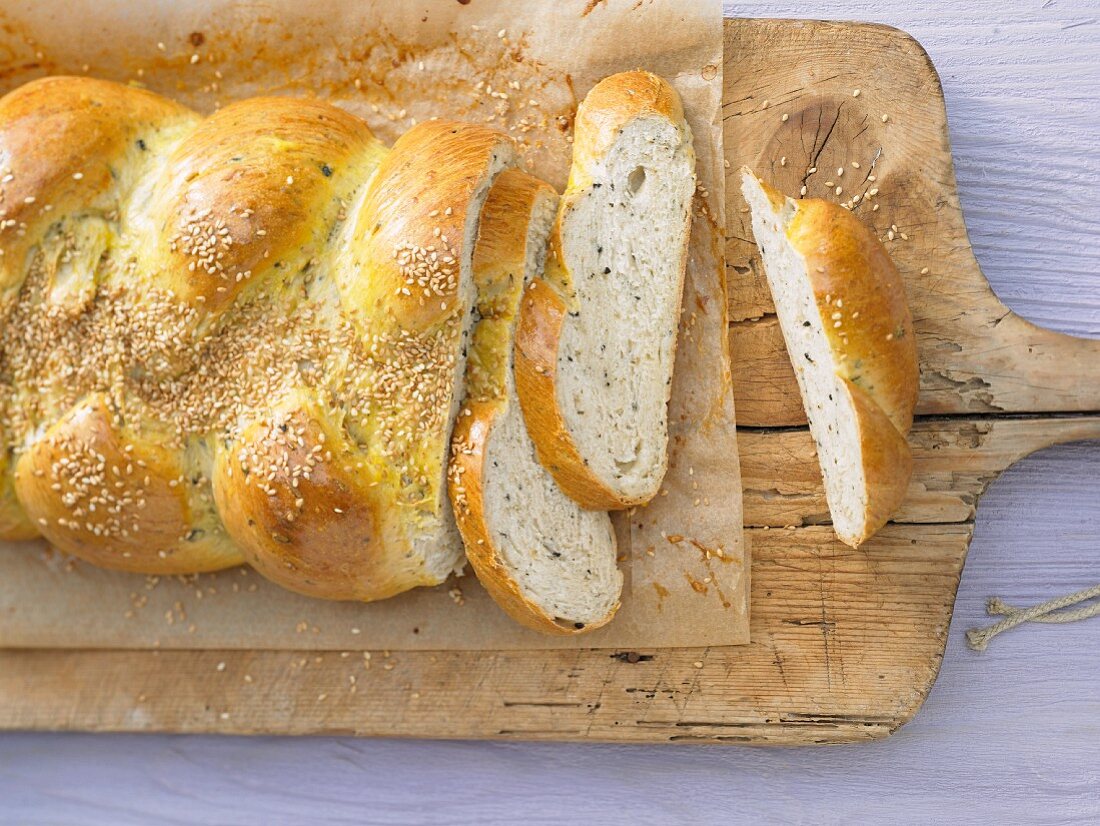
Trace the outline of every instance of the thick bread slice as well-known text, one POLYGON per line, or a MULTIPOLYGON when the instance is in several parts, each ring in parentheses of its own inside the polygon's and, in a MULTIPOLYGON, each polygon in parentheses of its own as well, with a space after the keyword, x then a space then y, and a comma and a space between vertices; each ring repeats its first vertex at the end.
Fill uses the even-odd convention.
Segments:
POLYGON ((747 169, 742 171, 744 194, 752 210, 752 222, 781 327, 796 374, 821 465, 827 499, 837 535, 845 543, 856 548, 888 521, 904 499, 912 469, 911 455, 905 438, 911 426, 919 388, 919 373, 913 325, 901 278, 886 250, 869 229, 848 210, 827 201, 812 199, 794 201, 769 188, 747 169))
POLYGON ((695 166, 692 138, 677 94, 666 81, 650 73, 638 71, 612 75, 592 89, 577 112, 572 173, 552 233, 545 277, 535 280, 523 303, 517 334, 516 380, 525 419, 541 460, 569 496, 588 509, 622 509, 648 501, 657 493, 667 467, 667 415, 685 269, 695 166))
POLYGON ((545 633, 570 634, 593 630, 609 621, 618 608, 623 576, 616 566, 616 538, 607 512, 582 509, 562 492, 550 474, 539 463, 518 403, 513 372, 513 339, 523 289, 542 268, 558 198, 551 187, 522 172, 510 170, 500 174, 485 205, 473 263, 480 319, 475 329, 467 370, 467 397, 454 431, 449 487, 457 523, 465 543, 467 556, 482 584, 504 610, 521 624, 545 633))

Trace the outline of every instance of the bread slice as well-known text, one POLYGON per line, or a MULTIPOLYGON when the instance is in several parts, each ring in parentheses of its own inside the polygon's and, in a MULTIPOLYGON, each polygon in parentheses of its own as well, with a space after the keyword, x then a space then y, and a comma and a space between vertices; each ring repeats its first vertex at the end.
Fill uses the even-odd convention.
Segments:
POLYGON ((577 112, 572 172, 552 231, 546 275, 534 282, 523 303, 517 334, 516 376, 520 402, 540 459, 568 495, 588 509, 620 509, 646 502, 657 493, 667 467, 667 414, 685 271, 691 204, 695 186, 695 155, 679 97, 666 81, 650 73, 638 71, 614 75, 600 82, 588 95, 577 112))
POLYGON ((618 608, 623 579, 617 567, 615 535, 607 512, 582 509, 564 494, 549 473, 539 463, 515 394, 513 342, 519 307, 526 285, 543 269, 548 234, 554 219, 557 197, 551 187, 522 172, 510 170, 500 174, 484 206, 473 264, 480 319, 475 329, 467 367, 467 396, 454 432, 449 491, 468 557, 480 581, 500 606, 519 623, 545 633, 569 634, 592 630, 608 622, 618 608))
POLYGON ((815 199, 795 200, 783 196, 746 169, 742 171, 744 195, 751 209, 753 230, 760 249, 782 331, 795 370, 823 475, 826 495, 836 534, 846 544, 857 548, 887 522, 904 500, 912 470, 912 458, 905 438, 911 426, 918 393, 919 374, 913 325, 900 275, 882 244, 854 214, 834 203, 815 199))

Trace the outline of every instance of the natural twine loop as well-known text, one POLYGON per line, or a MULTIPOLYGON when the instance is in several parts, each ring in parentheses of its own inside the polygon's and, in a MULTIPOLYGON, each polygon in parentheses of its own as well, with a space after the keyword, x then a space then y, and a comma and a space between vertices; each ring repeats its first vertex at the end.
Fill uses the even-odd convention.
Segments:
POLYGON ((993 638, 1025 622, 1054 623, 1065 623, 1077 621, 1100 615, 1100 601, 1079 607, 1071 607, 1100 598, 1100 584, 1090 588, 1023 609, 1013 607, 994 596, 987 601, 986 609, 989 616, 1005 616, 999 622, 984 628, 970 629, 966 634, 969 647, 977 651, 984 651, 993 638))

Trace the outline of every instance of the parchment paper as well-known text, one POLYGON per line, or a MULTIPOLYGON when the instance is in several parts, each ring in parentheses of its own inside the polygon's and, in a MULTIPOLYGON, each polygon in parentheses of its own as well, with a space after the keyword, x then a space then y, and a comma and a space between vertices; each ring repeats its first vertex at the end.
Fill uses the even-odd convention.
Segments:
POLYGON ((264 93, 323 96, 363 116, 380 137, 390 142, 415 122, 435 115, 492 123, 517 137, 528 167, 561 189, 567 174, 575 104, 599 78, 618 71, 644 67, 669 79, 681 94, 695 139, 699 182, 671 408, 671 466, 661 494, 650 506, 616 516, 625 585, 622 608, 613 623, 574 640, 543 636, 517 626, 494 606, 472 575, 373 605, 322 602, 285 592, 247 569, 183 578, 148 578, 98 570, 33 543, 0 545, 0 646, 88 648, 434 649, 629 648, 744 644, 748 640, 747 559, 742 530, 741 488, 729 376, 720 228, 724 226, 720 115, 722 87, 721 7, 718 0, 457 0, 366 2, 362 0, 235 2, 216 0, 134 3, 123 0, 8 2, 0 13, 0 92, 43 74, 84 74, 139 83, 206 112, 228 100, 264 93))

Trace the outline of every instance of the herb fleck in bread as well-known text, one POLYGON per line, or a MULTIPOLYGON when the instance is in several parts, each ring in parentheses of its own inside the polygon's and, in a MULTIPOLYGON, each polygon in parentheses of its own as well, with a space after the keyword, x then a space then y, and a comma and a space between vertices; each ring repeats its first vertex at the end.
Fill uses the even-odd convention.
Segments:
POLYGON ((524 415, 541 461, 569 496, 588 509, 620 509, 646 502, 657 493, 667 467, 667 416, 685 270, 691 206, 695 185, 695 159, 691 136, 678 96, 666 80, 641 71, 614 75, 600 82, 587 96, 577 112, 572 172, 552 232, 545 276, 535 280, 524 298, 517 333, 516 380, 524 415))
POLYGON ((889 520, 904 499, 913 467, 906 438, 911 426, 919 388, 919 374, 912 320, 900 275, 884 247, 855 215, 834 203, 815 199, 793 200, 770 188, 747 169, 742 171, 744 194, 751 208, 753 231, 761 252, 779 321, 797 377, 822 470, 828 504, 838 538, 857 548, 889 520))

